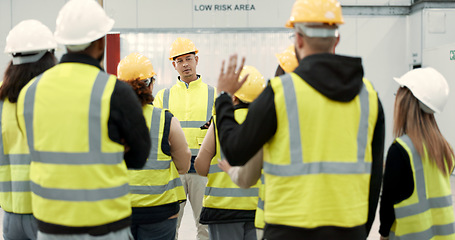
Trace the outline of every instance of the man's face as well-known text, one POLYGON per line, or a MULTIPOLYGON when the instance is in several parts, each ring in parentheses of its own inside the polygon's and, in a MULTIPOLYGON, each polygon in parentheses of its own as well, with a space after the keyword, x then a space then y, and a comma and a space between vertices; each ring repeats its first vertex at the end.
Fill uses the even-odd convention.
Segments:
POLYGON ((191 53, 190 54, 186 54, 178 57, 173 61, 173 65, 176 71, 179 73, 181 80, 191 80, 189 81, 195 80, 196 76, 196 67, 198 63, 198 56, 194 56, 196 55, 191 53))

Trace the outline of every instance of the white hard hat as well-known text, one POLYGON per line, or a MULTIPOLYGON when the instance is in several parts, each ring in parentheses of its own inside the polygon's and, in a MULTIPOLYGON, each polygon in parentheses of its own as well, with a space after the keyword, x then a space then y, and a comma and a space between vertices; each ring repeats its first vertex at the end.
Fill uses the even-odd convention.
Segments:
POLYGON ((399 78, 394 78, 395 81, 399 83, 401 87, 406 86, 420 102, 425 105, 420 107, 425 111, 431 113, 441 113, 444 107, 447 102, 449 93, 449 87, 447 82, 443 75, 431 67, 425 68, 420 68, 412 70, 408 72, 399 78))
POLYGON ((6 40, 6 44, 4 52, 13 55, 13 63, 14 65, 39 61, 38 60, 48 51, 57 48, 57 44, 50 29, 39 21, 31 19, 22 21, 15 26, 8 34, 6 40))
POLYGON ((90 43, 106 35, 113 27, 115 21, 107 16, 103 8, 94 0, 70 0, 63 6, 58 15, 56 22, 56 29, 54 35, 57 43, 64 45, 80 45, 90 43))

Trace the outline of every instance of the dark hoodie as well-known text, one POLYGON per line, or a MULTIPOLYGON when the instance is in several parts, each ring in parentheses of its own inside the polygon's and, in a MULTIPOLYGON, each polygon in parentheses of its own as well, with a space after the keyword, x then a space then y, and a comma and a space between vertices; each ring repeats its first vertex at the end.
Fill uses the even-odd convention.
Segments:
MULTIPOLYGON (((220 96, 216 101, 217 126, 223 152, 231 165, 243 165, 274 136, 277 128, 277 120, 274 99, 274 93, 270 83, 257 99, 250 105, 248 114, 243 124, 239 125, 235 120, 232 102, 229 96, 225 94, 220 96)), ((361 59, 331 54, 316 54, 303 58, 294 72, 315 89, 332 100, 343 102, 348 102, 355 98, 359 93, 363 83, 362 79, 364 74, 361 59)), ((366 225, 352 228, 328 227, 322 227, 315 229, 293 228, 277 225, 268 224, 266 228, 265 239, 365 239, 373 223, 379 196, 382 174, 384 142, 384 116, 382 106, 378 98, 378 118, 375 128, 372 146, 373 159, 370 186, 368 221, 366 225)))

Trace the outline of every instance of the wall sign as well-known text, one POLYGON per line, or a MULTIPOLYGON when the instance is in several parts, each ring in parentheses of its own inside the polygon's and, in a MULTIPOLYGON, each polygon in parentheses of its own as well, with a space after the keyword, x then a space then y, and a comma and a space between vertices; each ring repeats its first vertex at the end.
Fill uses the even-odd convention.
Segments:
POLYGON ((201 4, 199 5, 194 5, 194 11, 255 11, 256 9, 254 4, 217 4, 209 5, 205 4, 201 4))

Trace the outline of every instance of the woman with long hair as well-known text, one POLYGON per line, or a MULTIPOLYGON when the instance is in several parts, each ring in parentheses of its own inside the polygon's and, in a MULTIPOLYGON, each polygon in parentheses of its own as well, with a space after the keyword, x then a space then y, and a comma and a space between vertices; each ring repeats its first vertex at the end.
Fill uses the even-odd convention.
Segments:
POLYGON ((50 29, 37 20, 24 20, 15 26, 9 33, 6 40, 5 52, 12 55, 12 59, 5 71, 0 88, 0 123, 1 127, 0 144, 1 149, 0 160, 0 200, 0 206, 5 211, 3 222, 3 236, 4 240, 23 239, 37 239, 37 222, 33 216, 29 173, 31 160, 25 136, 21 135, 16 115, 16 104, 21 89, 31 80, 56 64, 56 59, 53 52, 57 46, 50 29))
POLYGON ((169 111, 151 106, 153 99, 152 91, 155 80, 155 74, 151 61, 143 55, 138 53, 132 53, 121 60, 118 66, 118 79, 127 82, 136 93, 143 107, 144 117, 149 128, 152 145, 149 156, 145 165, 142 169, 128 169, 130 192, 132 207, 132 221, 131 230, 135 240, 174 240, 177 227, 177 219, 181 201, 187 200, 179 175, 187 172, 190 166, 191 153, 179 122, 169 111))
POLYGON ((454 153, 452 148, 439 130, 434 114, 442 111, 448 99, 449 89, 447 82, 443 76, 433 68, 424 68, 410 71, 400 78, 394 78, 400 85, 396 95, 394 110, 394 123, 393 132, 396 139, 389 149, 387 157, 383 183, 383 189, 380 207, 380 218, 381 224, 380 229, 381 239, 455 239, 455 230, 450 181, 450 176, 454 167, 454 153))

